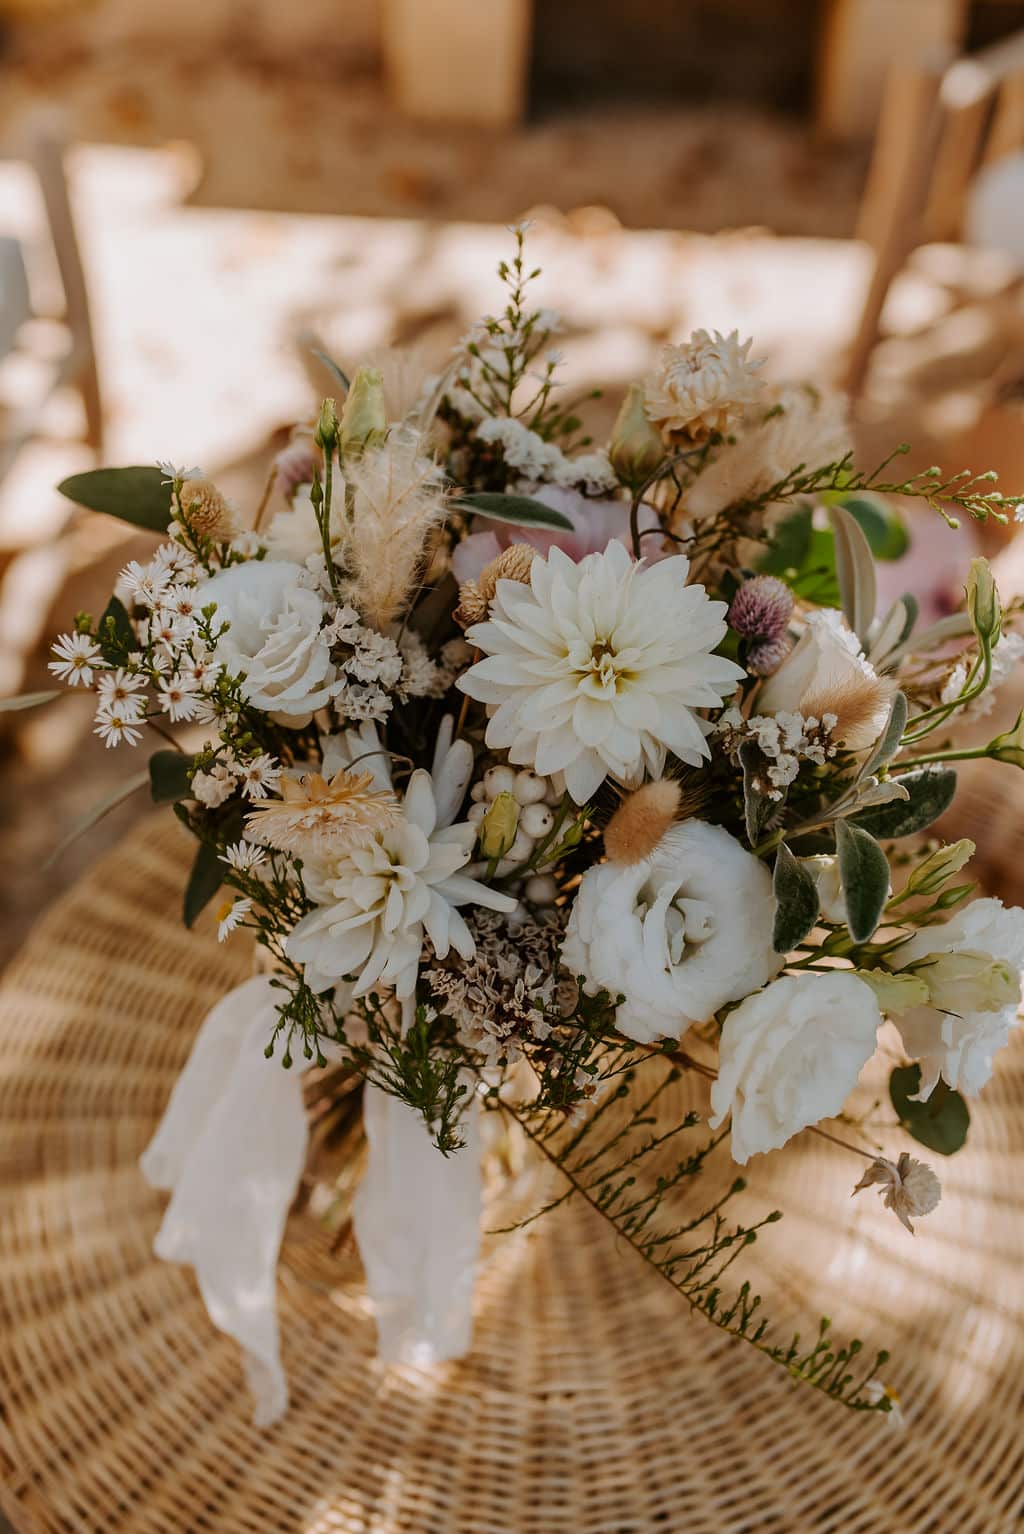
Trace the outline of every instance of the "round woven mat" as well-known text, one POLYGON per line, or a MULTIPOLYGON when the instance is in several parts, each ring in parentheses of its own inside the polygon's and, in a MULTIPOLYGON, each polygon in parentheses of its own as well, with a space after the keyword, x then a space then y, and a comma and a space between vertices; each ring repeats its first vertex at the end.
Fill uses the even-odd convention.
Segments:
MULTIPOLYGON (((487 1240, 478 1290, 474 1352, 463 1362, 428 1371, 379 1365, 356 1254, 331 1258, 319 1230, 304 1216, 291 1222, 282 1269, 279 1310, 293 1406, 278 1428, 254 1430, 236 1347, 210 1325, 190 1273, 151 1256, 162 1205, 136 1168, 207 1007, 248 972, 249 953, 180 929, 177 910, 189 846, 170 816, 145 825, 62 899, 9 972, 2 994, 0 1053, 0 1499, 16 1530, 88 1534, 236 1534, 779 1534, 953 1534, 1007 1534, 1019 1528, 1024 1482, 1020 1413, 1024 1378, 1024 1048, 1015 1040, 976 1113, 969 1149, 943 1167, 944 1203, 911 1240, 871 1194, 849 1199, 855 1166, 821 1141, 755 1163, 747 1209, 778 1204, 788 1212, 760 1247, 759 1284, 781 1325, 834 1312, 837 1327, 893 1349, 887 1374, 903 1393, 907 1429, 836 1407, 687 1312, 685 1305, 587 1210, 571 1204, 518 1234, 487 1240)), ((529 1195, 520 1186, 491 1197, 490 1226, 529 1195)))

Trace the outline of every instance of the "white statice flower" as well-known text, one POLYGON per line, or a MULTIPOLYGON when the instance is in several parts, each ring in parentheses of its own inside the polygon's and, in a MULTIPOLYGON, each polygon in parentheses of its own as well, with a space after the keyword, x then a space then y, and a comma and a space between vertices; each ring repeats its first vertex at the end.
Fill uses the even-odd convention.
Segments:
POLYGON ((744 720, 738 708, 729 707, 718 720, 718 732, 735 742, 745 738, 755 741, 765 758, 764 780, 757 787, 771 799, 782 800, 786 788, 795 780, 804 761, 822 767, 837 754, 838 746, 832 735, 838 722, 835 714, 825 714, 822 719, 782 710, 775 714, 755 714, 744 720))
POLYGON ((900 972, 912 969, 929 987, 931 1005, 909 1009, 897 1022, 909 1059, 921 1063, 920 1098, 928 1098, 941 1076, 953 1088, 973 1097, 991 1077, 994 1054, 1007 1043, 1011 1028, 1015 1026, 1020 998, 1020 972, 1024 965, 1024 909, 1004 906, 998 898, 981 898, 968 903, 942 925, 923 928, 892 954, 888 962, 900 972), (984 1007, 964 1007, 964 976, 934 962, 944 955, 971 955, 990 960, 992 983, 986 995, 972 997, 989 1003, 984 1007), (1009 996, 1006 987, 1007 976, 1012 977, 1009 996))
POLYGON ((87 688, 92 687, 95 671, 107 667, 107 662, 103 659, 99 645, 86 634, 74 633, 61 635, 51 648, 57 659, 48 663, 49 671, 69 686, 82 685, 87 688))
POLYGON ((246 897, 226 901, 220 908, 218 912, 218 925, 217 934, 218 942, 223 943, 232 932, 242 923, 252 910, 253 906, 252 900, 246 897))
POLYGON ((107 749, 124 744, 134 747, 142 738, 142 732, 136 727, 143 721, 143 700, 133 697, 102 706, 97 711, 94 732, 102 738, 107 749))
POLYGON ((234 792, 237 785, 236 774, 227 763, 217 761, 213 763, 208 771, 196 770, 191 780, 191 795, 198 802, 208 808, 217 808, 228 800, 234 792))
POLYGON ((803 1129, 840 1112, 857 1083, 860 1072, 874 1052, 881 1015, 873 991, 849 971, 783 976, 741 1002, 726 1018, 721 1036, 719 1074, 711 1089, 711 1128, 718 1128, 731 1112, 732 1159, 743 1165, 751 1156, 778 1148, 803 1129))
POLYGON ((776 672, 764 682, 755 701, 759 714, 793 713, 820 718, 828 714, 835 716, 834 739, 853 752, 872 747, 887 723, 895 686, 893 679, 880 676, 863 654, 858 639, 836 609, 820 609, 808 614, 800 640, 776 672))
POLYGON ((334 699, 334 706, 339 716, 349 722, 356 723, 364 721, 382 723, 392 711, 394 698, 375 684, 366 684, 344 681, 337 688, 334 699))
POLYGON ((628 1036, 646 1044, 663 1037, 678 1039, 690 1024, 706 1022, 724 1003, 742 998, 777 974, 785 960, 771 945, 775 908, 771 878, 763 863, 721 828, 690 819, 666 832, 651 855, 629 866, 611 861, 589 868, 583 876, 570 914, 563 951, 564 967, 583 978, 587 992, 625 996, 616 1014, 616 1027, 628 1036))
POLYGON ((307 724, 315 711, 330 701, 338 679, 329 648, 321 632, 326 610, 319 595, 300 586, 301 568, 285 561, 256 561, 233 565, 204 583, 196 593, 200 607, 216 602, 215 628, 226 621, 231 626, 216 640, 216 658, 229 674, 242 676, 242 696, 256 708, 266 711, 274 722, 297 728, 307 724))
POLYGON ((634 561, 622 545, 614 541, 602 552, 589 555, 577 564, 557 548, 533 560, 529 583, 499 579, 489 621, 470 626, 465 637, 486 656, 458 679, 458 687, 491 709, 486 740, 491 749, 507 750, 513 764, 533 767, 542 777, 564 770, 568 791, 577 803, 584 804, 609 774, 624 781, 660 775, 669 751, 692 766, 710 756, 705 737, 712 727, 695 711, 718 707, 744 673, 734 662, 712 653, 725 633, 725 603, 710 600, 702 585, 687 585, 688 560, 675 555, 649 567, 634 561))
POLYGON ((271 791, 277 788, 281 774, 281 768, 274 758, 266 752, 238 765, 237 775, 241 783, 243 795, 253 801, 265 799, 271 791))
POLYGON ((603 449, 571 458, 563 455, 563 461, 554 474, 554 482, 559 486, 570 489, 581 488, 590 495, 597 496, 610 493, 618 487, 618 477, 610 462, 607 452, 603 449))
POLYGON ((645 410, 668 444, 676 445, 683 441, 702 442, 712 433, 725 433, 741 418, 745 408, 757 398, 762 386, 756 374, 762 363, 748 358, 753 341, 740 342, 738 330, 725 337, 716 331, 713 336, 703 329, 695 331, 687 344, 663 346, 656 369, 644 380, 645 410))
POLYGON ((169 716, 172 722, 185 722, 195 719, 197 711, 197 684, 192 676, 175 672, 171 676, 161 680, 158 685, 158 692, 161 710, 169 716))
MULTIPOLYGON (((511 914, 517 901, 469 877, 463 870, 470 860, 477 832, 469 822, 454 822, 473 768, 473 750, 464 739, 452 743, 450 718, 441 731, 431 773, 419 768, 411 776, 401 803, 401 817, 366 844, 332 857, 311 860, 303 866, 304 884, 317 907, 299 922, 285 944, 288 957, 304 964, 307 982, 317 991, 325 990, 347 977, 355 977, 353 996, 365 995, 377 986, 393 987, 400 1000, 413 996, 423 947, 428 939, 438 960, 453 950, 467 961, 475 955, 474 939, 458 908, 467 904, 511 914)), ((349 734, 324 753, 324 773, 356 764, 374 773, 376 783, 391 786, 379 749, 366 754, 359 749, 369 737, 349 734)))
POLYGON ((745 413, 734 440, 723 444, 686 492, 685 513, 696 521, 707 521, 734 504, 758 499, 779 484, 800 464, 811 470, 842 460, 851 449, 852 441, 845 398, 834 391, 823 394, 808 385, 783 385, 769 391, 767 398, 745 413))
MULTIPOLYGON (((1010 630, 1004 631, 992 652, 990 681, 985 690, 963 707, 958 716, 963 721, 982 718, 990 714, 997 700, 997 689, 1008 680, 1024 656, 1024 635, 1010 630)), ((941 690, 940 702, 944 704, 955 702, 966 688, 970 669, 967 659, 961 658, 955 664, 941 690)))
POLYGON ((387 690, 393 689, 401 678, 403 667, 402 657, 395 639, 362 626, 352 638, 353 654, 341 663, 341 670, 356 681, 367 684, 374 683, 387 690))
POLYGON ((618 478, 605 451, 600 450, 573 458, 568 457, 557 444, 546 440, 515 417, 493 416, 482 422, 476 433, 478 440, 500 445, 506 464, 517 472, 521 480, 528 484, 551 484, 566 489, 581 488, 594 495, 605 494, 618 488, 618 478))

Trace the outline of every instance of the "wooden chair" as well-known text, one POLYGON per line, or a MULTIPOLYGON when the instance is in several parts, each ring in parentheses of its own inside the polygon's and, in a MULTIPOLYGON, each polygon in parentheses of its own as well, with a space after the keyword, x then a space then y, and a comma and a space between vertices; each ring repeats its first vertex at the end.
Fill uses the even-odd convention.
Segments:
POLYGON ((46 366, 42 395, 10 415, 0 438, 0 480, 22 447, 39 434, 39 416, 47 400, 57 389, 72 388, 80 394, 83 408, 86 441, 99 457, 103 441, 103 412, 87 287, 71 206, 64 166, 64 141, 48 117, 32 127, 25 157, 35 169, 63 295, 63 305, 59 315, 39 314, 32 308, 20 247, 16 241, 5 238, 0 259, 0 281, 3 285, 3 322, 0 326, 0 357, 14 350, 33 350, 22 339, 24 322, 34 319, 58 319, 66 332, 66 344, 61 354, 46 366))
POLYGON ((845 383, 852 396, 861 393, 880 330, 881 315, 891 284, 915 248, 926 242, 960 240, 969 188, 979 168, 1024 145, 1024 36, 1023 32, 983 52, 953 60, 939 56, 900 62, 890 71, 857 234, 873 248, 874 260, 866 297, 849 355, 845 383))

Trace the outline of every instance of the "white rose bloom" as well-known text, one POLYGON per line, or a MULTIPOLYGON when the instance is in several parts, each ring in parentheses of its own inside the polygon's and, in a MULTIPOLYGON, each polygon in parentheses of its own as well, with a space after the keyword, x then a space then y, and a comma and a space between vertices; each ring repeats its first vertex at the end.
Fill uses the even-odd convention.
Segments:
POLYGON ((784 976, 742 1002, 726 1019, 721 1036, 719 1074, 711 1089, 712 1128, 717 1128, 732 1113, 732 1158, 742 1165, 753 1155, 778 1148, 799 1131, 841 1111, 863 1068, 874 1052, 881 1017, 874 994, 868 986, 847 971, 784 976))
POLYGON ((950 1086, 968 1095, 976 1095, 991 1077, 994 1054, 1007 1043, 1020 1001, 1020 972, 1024 965, 1024 909, 1005 906, 996 897, 973 900, 940 926, 923 929, 894 953, 890 962, 902 971, 911 968, 929 985, 933 1005, 911 1009, 896 1021, 909 1057, 921 1064, 920 1098, 929 1096, 941 1075, 950 1086), (989 992, 990 1007, 964 1010, 964 1000, 987 999, 967 996, 968 978, 946 963, 935 965, 929 962, 938 955, 989 956, 994 967, 989 992), (1008 966, 1012 995, 1007 996, 1008 966))
POLYGON ((690 1024, 707 1021, 725 1002, 743 997, 778 973, 785 960, 771 946, 775 904, 768 869, 722 828, 691 820, 669 829, 650 856, 631 866, 606 861, 584 873, 569 920, 562 955, 566 968, 582 977, 588 994, 603 990, 626 997, 615 1016, 618 1030, 645 1044, 664 1037, 678 1039, 690 1024))
POLYGON ((886 725, 894 687, 888 680, 879 677, 862 652, 860 644, 837 610, 821 609, 809 614, 801 637, 792 652, 759 692, 756 705, 758 714, 797 713, 807 717, 835 716, 834 734, 849 750, 858 751, 872 746, 886 725))
MULTIPOLYGON (((404 796, 401 821, 376 835, 371 843, 335 857, 307 862, 302 870, 305 887, 318 906, 298 923, 286 943, 287 956, 304 964, 307 983, 320 992, 345 977, 356 977, 352 996, 362 996, 377 987, 393 989, 400 1000, 414 995, 423 943, 429 939, 438 958, 444 958, 452 948, 465 960, 475 956, 475 942, 457 907, 471 903, 508 914, 516 908, 516 900, 461 873, 471 859, 477 828, 468 822, 452 823, 464 796, 473 767, 473 750, 464 739, 451 743, 451 718, 442 725, 431 773, 420 768, 412 774, 404 796)), ((331 765, 353 760, 369 750, 364 763, 379 786, 389 786, 389 777, 375 748, 376 734, 365 726, 361 736, 352 731, 331 740, 331 765)))
POLYGON ((533 560, 529 583, 499 579, 488 621, 470 626, 465 637, 486 654, 458 680, 457 687, 491 708, 486 740, 491 749, 506 750, 511 763, 531 767, 543 777, 564 771, 568 791, 578 805, 584 803, 610 774, 624 781, 660 776, 668 751, 693 766, 710 756, 705 737, 712 727, 696 710, 717 707, 744 674, 734 662, 712 653, 726 632, 725 603, 710 600, 702 585, 687 585, 688 559, 675 555, 648 567, 633 560, 624 545, 613 540, 603 552, 589 554, 577 564, 558 548, 533 560))
POLYGON ((214 624, 226 620, 231 626, 217 643, 215 657, 229 674, 243 674, 242 694, 251 705, 267 712, 274 721, 296 729, 308 723, 314 711, 326 705, 336 688, 336 671, 321 631, 326 609, 318 594, 298 584, 304 573, 298 565, 275 561, 251 561, 232 565, 196 589, 196 604, 199 609, 213 601, 218 606, 214 624))

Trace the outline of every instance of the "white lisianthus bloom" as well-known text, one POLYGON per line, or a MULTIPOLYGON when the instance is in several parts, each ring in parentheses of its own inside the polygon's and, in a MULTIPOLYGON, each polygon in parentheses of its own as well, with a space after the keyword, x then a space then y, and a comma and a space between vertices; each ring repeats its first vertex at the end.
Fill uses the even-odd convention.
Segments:
MULTIPOLYGON (((465 960, 475 956, 475 941, 457 908, 470 903, 508 914, 516 908, 516 899, 494 890, 461 872, 471 860, 477 828, 468 822, 453 823, 472 772, 473 750, 464 739, 451 743, 451 719, 443 725, 431 773, 421 768, 411 775, 401 806, 401 818, 365 844, 333 857, 309 860, 303 867, 303 883, 317 907, 298 923, 286 942, 287 956, 304 964, 307 982, 319 992, 347 977, 354 977, 353 997, 363 996, 376 987, 393 987, 399 1000, 413 996, 424 942, 429 939, 439 959, 453 949, 465 960)), ((370 733, 334 738, 330 764, 358 761, 361 744, 366 743, 365 767, 380 785, 389 782, 370 733)))
POLYGON ((725 603, 710 600, 702 585, 686 585, 688 559, 675 555, 649 567, 634 561, 622 543, 612 542, 603 552, 590 554, 576 564, 557 547, 531 564, 530 584, 499 579, 488 621, 470 626, 465 637, 486 654, 456 685, 492 710, 485 740, 492 749, 507 750, 511 763, 531 767, 543 777, 564 770, 568 791, 577 804, 585 803, 609 774, 625 781, 660 776, 668 751, 694 766, 710 755, 705 738, 711 727, 694 710, 718 706, 743 674, 735 663, 712 652, 725 634, 725 603))
POLYGON ((985 898, 970 902, 941 926, 924 928, 893 954, 889 962, 903 972, 911 970, 929 986, 931 1005, 908 1010, 897 1022, 909 1057, 921 1064, 920 1098, 929 1096, 941 1075, 950 1086, 968 1095, 976 1095, 990 1078, 994 1054, 1007 1043, 1021 997, 1020 972, 1024 965, 1024 909, 1004 907, 999 899, 985 898), (990 968, 987 975, 979 975, 978 960, 988 956, 990 968), (948 956, 961 955, 961 965, 951 965, 948 956))
POLYGON ((225 620, 231 625, 216 643, 215 657, 228 673, 243 675, 242 692, 247 701, 268 713, 275 722, 296 728, 308 723, 314 711, 328 703, 336 686, 336 671, 321 631, 326 610, 318 594, 298 584, 304 573, 299 566, 283 561, 250 561, 233 565, 199 586, 195 597, 198 609, 216 602, 214 629, 225 620))
POLYGON ((568 923, 562 956, 566 968, 582 977, 588 994, 604 991, 625 997, 616 1014, 617 1029, 644 1044, 665 1037, 678 1039, 689 1025, 706 1021, 726 1002, 745 996, 777 974, 785 959, 771 946, 775 906, 770 875, 764 865, 722 828, 690 819, 666 832, 650 856, 628 866, 610 861, 591 868, 583 875, 568 923))
POLYGON ((757 698, 758 714, 791 712, 832 722, 833 736, 851 751, 865 750, 875 743, 886 724, 895 685, 891 680, 879 676, 865 657, 857 639, 837 610, 823 609, 808 614, 802 636, 788 657, 764 684, 757 698))
POLYGON ((711 1089, 711 1128, 717 1128, 731 1112, 732 1159, 743 1165, 753 1155, 778 1148, 800 1130, 840 1112, 862 1069, 874 1052, 881 1015, 872 989, 848 971, 784 976, 742 1002, 725 1020, 720 1043, 719 1074, 711 1089))

